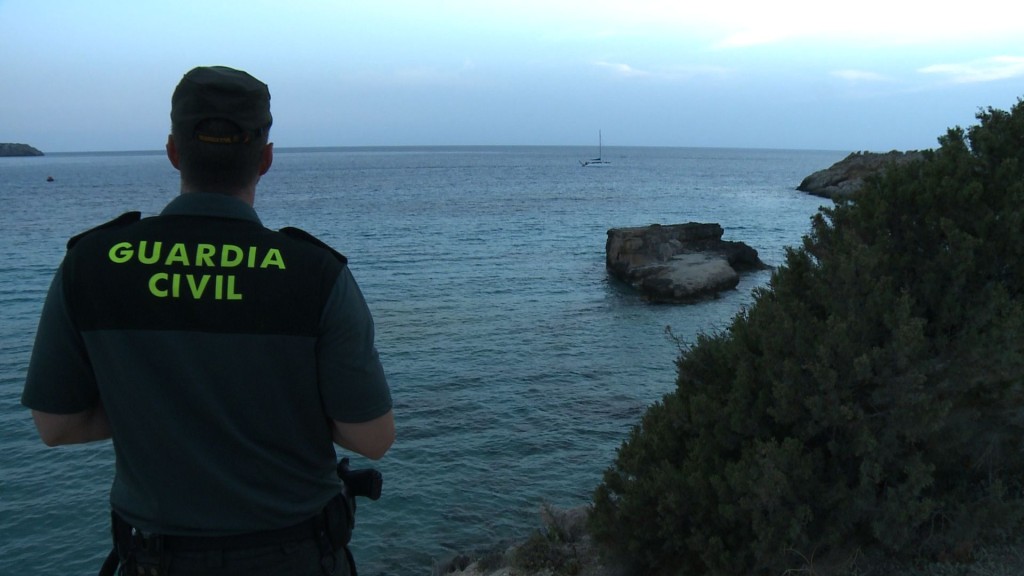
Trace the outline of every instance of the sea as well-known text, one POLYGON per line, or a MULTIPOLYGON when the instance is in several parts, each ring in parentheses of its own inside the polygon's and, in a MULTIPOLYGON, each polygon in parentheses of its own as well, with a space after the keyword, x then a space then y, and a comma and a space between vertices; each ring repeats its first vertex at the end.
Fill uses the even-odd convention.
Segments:
MULTIPOLYGON (((392 388, 398 440, 378 463, 352 456, 353 468, 375 466, 385 477, 380 501, 360 500, 352 546, 361 575, 431 576, 457 554, 477 554, 523 540, 541 526, 540 509, 586 506, 621 444, 647 408, 675 388, 675 359, 698 335, 725 332, 734 316, 754 301, 753 289, 770 284, 770 270, 744 274, 738 287, 713 299, 686 305, 651 304, 630 287, 611 279, 605 270, 605 243, 609 228, 693 222, 720 223, 725 238, 754 246, 767 265, 783 265, 787 248, 799 246, 816 212, 832 202, 794 190, 804 177, 845 157, 846 151, 632 147, 604 147, 605 166, 580 166, 594 152, 587 147, 472 147, 278 148, 272 169, 259 183, 255 207, 267 227, 300 226, 345 254, 375 318, 378 348, 392 388)), ((55 154, 0 161, 0 575, 95 575, 110 548, 108 496, 114 457, 110 441, 49 449, 40 442, 20 396, 43 298, 69 237, 133 209, 154 215, 178 193, 178 175, 161 152, 55 154)))

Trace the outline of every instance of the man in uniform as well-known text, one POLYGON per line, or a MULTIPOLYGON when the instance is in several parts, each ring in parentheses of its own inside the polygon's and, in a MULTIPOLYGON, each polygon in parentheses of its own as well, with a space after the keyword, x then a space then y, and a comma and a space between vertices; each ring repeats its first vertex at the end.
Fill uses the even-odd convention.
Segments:
POLYGON ((173 93, 167 156, 181 176, 181 193, 156 217, 142 218, 134 212, 73 238, 46 297, 22 398, 48 446, 113 439, 117 465, 110 496, 115 544, 123 569, 133 574, 347 574, 348 513, 337 476, 334 443, 371 459, 381 459, 395 438, 390 391, 375 347, 372 317, 343 256, 296 228, 273 231, 263 227, 253 208, 256 185, 272 164, 270 96, 267 86, 245 72, 224 67, 200 67, 187 72, 173 93))

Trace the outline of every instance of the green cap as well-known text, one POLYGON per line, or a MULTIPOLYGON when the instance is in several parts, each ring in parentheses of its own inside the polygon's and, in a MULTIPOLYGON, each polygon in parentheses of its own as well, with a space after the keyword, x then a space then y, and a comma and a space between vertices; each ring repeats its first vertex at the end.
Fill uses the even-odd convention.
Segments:
POLYGON ((256 132, 273 124, 270 109, 270 94, 267 85, 245 72, 222 66, 195 67, 185 75, 176 87, 172 97, 171 119, 175 132, 186 135, 194 132, 197 124, 206 119, 218 118, 233 122, 246 132, 256 132))

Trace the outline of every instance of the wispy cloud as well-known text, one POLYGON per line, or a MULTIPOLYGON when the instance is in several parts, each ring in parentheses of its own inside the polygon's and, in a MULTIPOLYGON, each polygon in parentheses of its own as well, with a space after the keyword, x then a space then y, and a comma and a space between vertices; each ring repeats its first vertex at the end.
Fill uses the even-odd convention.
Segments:
POLYGON ((746 48, 777 43, 792 38, 798 34, 782 29, 774 28, 776 29, 747 29, 742 31, 730 33, 725 37, 711 45, 713 49, 746 48))
MULTIPOLYGON (((803 41, 814 41, 823 46, 926 46, 931 45, 948 46, 953 43, 970 44, 983 41, 1019 42, 1020 35, 1024 30, 1024 20, 1008 13, 1006 7, 988 8, 992 15, 1006 13, 1001 17, 966 17, 962 2, 932 2, 925 11, 918 3, 887 0, 860 0, 853 9, 837 15, 833 3, 810 0, 783 0, 755 3, 744 0, 717 0, 713 3, 677 2, 688 7, 674 12, 677 24, 698 32, 704 31, 716 38, 710 45, 717 49, 741 49, 803 41), (691 4, 707 5, 704 9, 689 8, 691 4)), ((976 7, 975 14, 986 13, 986 8, 976 7)))
POLYGON ((888 82, 893 80, 886 76, 876 72, 870 71, 851 69, 844 69, 831 72, 832 76, 852 82, 888 82))
POLYGON ((926 74, 935 74, 947 76, 954 83, 977 83, 1004 80, 1024 76, 1024 56, 997 56, 963 63, 941 64, 929 66, 919 69, 919 72, 926 74))
POLYGON ((461 66, 428 66, 400 67, 385 73, 382 77, 393 83, 409 85, 448 85, 465 82, 472 79, 473 75, 477 72, 478 67, 475 61, 467 58, 462 61, 461 66))
POLYGON ((647 78, 659 80, 683 80, 698 77, 720 77, 729 74, 729 69, 720 66, 698 65, 689 65, 665 66, 649 69, 641 69, 628 64, 603 61, 598 61, 593 63, 597 67, 604 69, 621 78, 647 78))
POLYGON ((652 74, 646 71, 637 69, 629 65, 630 64, 600 61, 593 63, 597 66, 611 71, 615 74, 622 77, 644 77, 649 76, 652 74))

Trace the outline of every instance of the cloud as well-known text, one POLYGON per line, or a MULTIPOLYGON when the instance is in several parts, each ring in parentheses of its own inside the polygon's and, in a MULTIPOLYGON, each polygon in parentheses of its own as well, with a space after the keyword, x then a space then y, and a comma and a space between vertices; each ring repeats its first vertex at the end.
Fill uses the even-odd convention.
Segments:
POLYGON ((697 77, 723 77, 730 73, 729 69, 721 66, 703 65, 687 65, 665 66, 649 69, 639 69, 628 64, 603 61, 598 61, 593 63, 597 67, 604 69, 621 78, 647 78, 659 80, 668 80, 672 81, 689 79, 697 77))
POLYGON ((831 71, 832 76, 852 82, 886 82, 891 81, 891 78, 875 72, 862 70, 849 69, 831 71))
POLYGON ((919 72, 926 74, 934 74, 947 76, 952 82, 962 84, 988 82, 1002 80, 1024 76, 1024 56, 996 56, 963 63, 941 64, 929 66, 919 69, 919 72))
POLYGON ((751 28, 737 32, 731 33, 724 38, 711 45, 713 49, 744 48, 777 43, 798 36, 797 33, 778 28, 770 29, 755 29, 751 28))
POLYGON ((744 0, 717 0, 701 9, 689 8, 690 2, 677 2, 688 7, 667 13, 662 17, 690 30, 712 34, 711 47, 717 49, 741 49, 795 42, 814 41, 830 46, 948 46, 952 44, 970 44, 978 42, 1017 42, 1024 30, 1024 19, 1019 18, 1019 8, 1008 2, 999 1, 997 6, 973 6, 967 11, 961 2, 943 1, 930 3, 925 9, 920 3, 885 0, 861 0, 842 13, 836 13, 835 4, 818 0, 783 0, 755 3, 744 0))
POLYGON ((599 61, 594 63, 595 66, 610 70, 615 74, 622 77, 644 77, 652 75, 648 72, 634 68, 628 64, 622 63, 616 63, 599 61))

